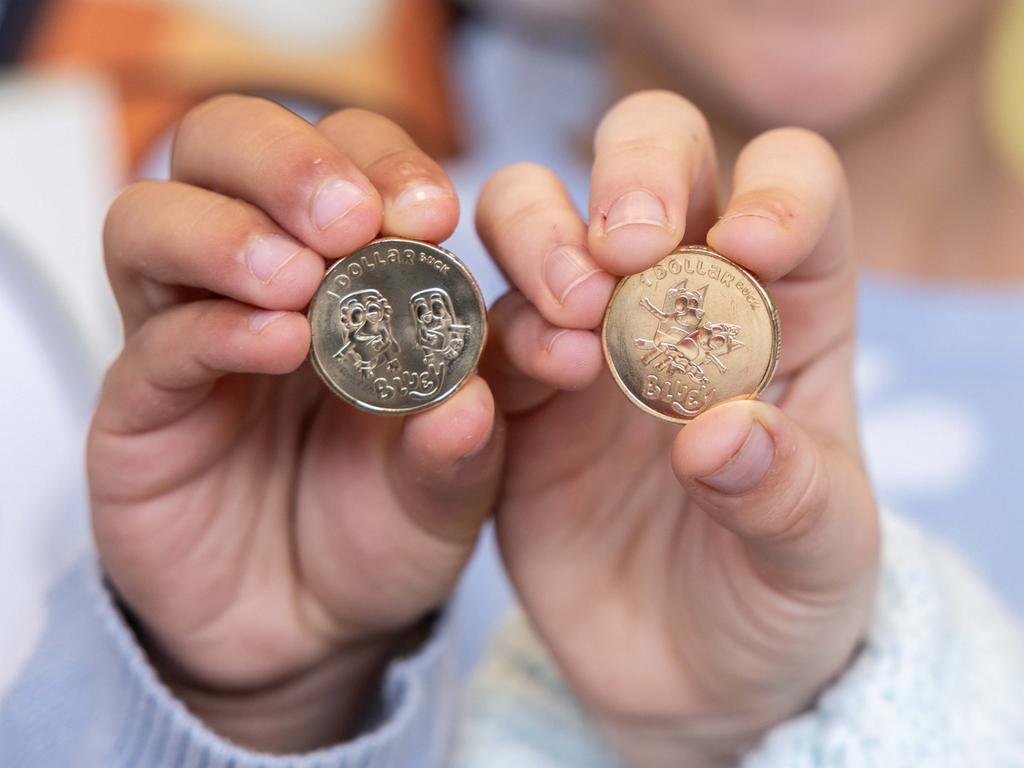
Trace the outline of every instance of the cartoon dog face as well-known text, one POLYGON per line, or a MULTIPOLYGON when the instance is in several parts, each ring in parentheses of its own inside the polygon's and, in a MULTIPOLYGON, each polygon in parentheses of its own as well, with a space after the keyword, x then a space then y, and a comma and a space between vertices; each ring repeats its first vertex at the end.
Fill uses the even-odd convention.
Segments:
POLYGON ((727 354, 735 348, 745 346, 737 337, 740 331, 740 326, 726 323, 708 323, 703 327, 706 331, 704 338, 704 343, 710 353, 717 355, 727 354))
POLYGON ((695 328, 704 318, 704 303, 707 286, 697 290, 687 288, 687 280, 684 280, 666 292, 665 313, 671 316, 675 322, 689 328, 695 328))

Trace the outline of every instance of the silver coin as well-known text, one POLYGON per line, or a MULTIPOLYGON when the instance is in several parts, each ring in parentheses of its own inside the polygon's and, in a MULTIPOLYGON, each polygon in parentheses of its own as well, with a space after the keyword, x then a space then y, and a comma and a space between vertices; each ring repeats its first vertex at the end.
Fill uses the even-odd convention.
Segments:
POLYGON ((409 239, 385 238, 374 241, 331 265, 313 298, 308 312, 312 333, 310 357, 316 371, 334 393, 361 409, 377 413, 406 415, 437 405, 455 393, 476 369, 486 338, 486 308, 475 280, 457 257, 439 246, 409 239))

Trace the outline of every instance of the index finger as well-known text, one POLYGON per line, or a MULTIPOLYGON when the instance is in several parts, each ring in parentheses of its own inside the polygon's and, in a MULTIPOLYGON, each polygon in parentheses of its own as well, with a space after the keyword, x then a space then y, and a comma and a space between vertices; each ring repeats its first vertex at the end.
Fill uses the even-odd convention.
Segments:
POLYGON ((298 116, 267 99, 230 95, 216 97, 191 110, 179 125, 172 153, 172 178, 245 200, 263 210, 290 234, 325 257, 342 257, 374 238, 382 228, 383 208, 379 193, 365 175, 317 129, 298 116))
POLYGON ((672 251, 681 241, 701 242, 717 211, 717 171, 713 144, 707 121, 698 109, 682 97, 662 90, 632 94, 613 107, 600 123, 595 136, 595 158, 591 181, 589 239, 590 253, 601 268, 618 275, 644 271, 672 251))

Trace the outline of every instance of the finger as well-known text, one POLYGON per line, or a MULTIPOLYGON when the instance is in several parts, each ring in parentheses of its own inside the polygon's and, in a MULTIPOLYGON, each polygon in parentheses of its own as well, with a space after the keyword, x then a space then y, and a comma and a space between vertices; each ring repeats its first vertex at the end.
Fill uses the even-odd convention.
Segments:
POLYGON ((533 409, 559 391, 581 389, 594 382, 603 368, 600 339, 595 331, 559 328, 548 323, 521 294, 514 292, 501 298, 490 311, 490 341, 482 367, 503 412, 513 414, 533 409))
POLYGON ((737 401, 714 407, 686 426, 677 437, 673 452, 673 468, 692 500, 712 518, 740 538, 760 573, 777 586, 808 593, 831 594, 855 584, 859 589, 871 577, 878 536, 875 506, 864 472, 845 448, 816 440, 779 409, 758 401, 737 401))
POLYGON ((487 249, 513 285, 534 305, 547 322, 563 328, 589 329, 599 325, 616 282, 615 278, 599 268, 587 251, 586 228, 561 181, 550 171, 542 166, 524 163, 507 167, 490 178, 481 192, 476 215, 477 229, 487 249))
POLYGON ((366 630, 408 625, 410 616, 420 615, 445 600, 471 553, 482 522, 493 507, 502 465, 504 440, 499 417, 486 384, 475 376, 458 392, 437 407, 402 420, 388 419, 357 410, 335 398, 325 401, 307 432, 308 458, 296 483, 304 513, 297 520, 296 544, 303 553, 304 578, 336 613, 366 630), (359 589, 353 587, 352 573, 362 573, 359 589), (377 600, 366 601, 367 583, 377 600))
POLYGON ((437 407, 406 418, 396 448, 396 461, 392 462, 394 488, 405 506, 415 517, 420 526, 446 539, 468 543, 474 540, 484 519, 492 506, 502 459, 502 443, 496 423, 495 398, 482 378, 474 376, 461 390, 437 407))
POLYGON ((329 115, 318 124, 319 130, 364 173, 383 198, 383 234, 440 242, 448 238, 454 230, 459 217, 459 203, 454 187, 441 167, 421 150, 406 132, 387 118, 359 109, 347 109, 329 115))
POLYGON ((717 175, 713 144, 706 119, 690 102, 675 94, 659 90, 634 94, 620 101, 603 119, 595 135, 595 160, 591 179, 589 241, 591 254, 601 267, 616 274, 631 274, 644 270, 669 253, 680 241, 700 242, 715 215, 717 175))
POLYGON ((382 206, 379 194, 364 174, 317 129, 289 111, 265 99, 243 96, 219 96, 197 106, 184 117, 176 134, 172 156, 172 178, 243 199, 264 210, 289 233, 326 257, 342 257, 377 236, 382 222, 382 206))
POLYGON ((130 186, 112 203, 103 232, 109 277, 129 335, 147 318, 174 301, 173 293, 160 288, 164 286, 184 286, 207 290, 254 306, 278 310, 302 310, 308 303, 324 272, 323 258, 285 233, 258 208, 244 202, 177 182, 143 181, 130 186))
POLYGON ((207 396, 216 382, 228 373, 265 374, 283 374, 293 371, 305 360, 309 344, 309 325, 302 313, 256 309, 230 300, 222 299, 181 304, 151 318, 126 343, 125 349, 108 373, 95 419, 99 428, 116 433, 139 433, 155 429, 185 416, 207 396))
POLYGON ((732 194, 721 219, 708 233, 709 245, 766 280, 777 280, 784 277, 805 278, 825 277, 840 270, 850 262, 852 241, 848 193, 840 160, 829 144, 818 135, 803 129, 785 128, 767 132, 754 139, 742 151, 735 166, 732 194))
POLYGON ((767 132, 751 142, 741 153, 735 169, 734 190, 723 217, 708 233, 709 245, 767 281, 782 320, 783 352, 778 373, 781 380, 823 357, 829 349, 848 342, 854 331, 855 275, 848 194, 840 161, 827 142, 807 130, 786 128, 767 132))

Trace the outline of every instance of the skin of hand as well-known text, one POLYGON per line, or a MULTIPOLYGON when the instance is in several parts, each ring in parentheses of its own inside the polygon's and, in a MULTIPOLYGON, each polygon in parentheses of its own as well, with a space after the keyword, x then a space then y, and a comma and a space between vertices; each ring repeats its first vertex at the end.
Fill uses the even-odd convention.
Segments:
POLYGON ((579 215, 558 178, 538 165, 515 165, 499 171, 483 188, 477 211, 478 232, 514 288, 492 309, 492 345, 484 370, 507 421, 506 474, 496 523, 503 558, 529 617, 571 686, 595 715, 627 766, 730 766, 772 726, 808 707, 822 688, 848 664, 867 627, 875 591, 879 554, 878 514, 861 460, 852 389, 855 277, 846 186, 840 162, 824 140, 802 129, 775 129, 749 142, 738 159, 728 199, 719 217, 715 153, 706 120, 689 102, 669 92, 632 94, 609 111, 596 131, 588 225, 579 215), (763 279, 780 312, 783 344, 779 371, 762 401, 734 401, 711 408, 682 429, 645 415, 622 396, 604 366, 598 328, 618 275, 642 272, 682 242, 705 242, 763 279))
POLYGON ((304 311, 331 260, 352 252, 381 233, 439 242, 451 234, 458 217, 458 201, 446 175, 395 124, 356 109, 334 113, 315 126, 263 99, 223 95, 201 105, 185 116, 175 139, 171 181, 135 183, 110 208, 104 234, 108 272, 124 321, 125 347, 106 377, 87 443, 92 519, 103 567, 164 679, 195 713, 215 730, 247 747, 276 752, 304 751, 345 738, 387 660, 422 633, 423 621, 449 594, 494 503, 504 443, 491 392, 479 376, 434 410, 404 418, 384 418, 360 412, 331 395, 305 363, 311 334, 304 311))

